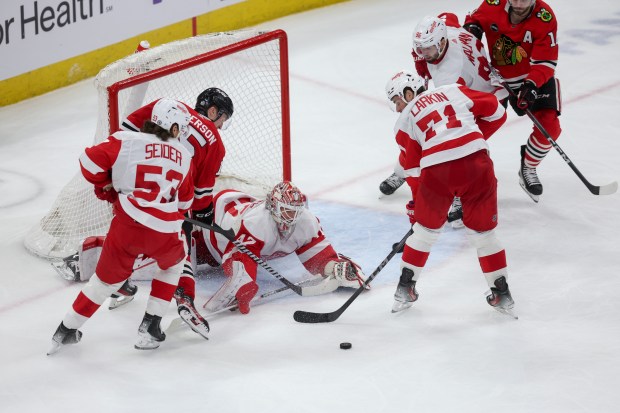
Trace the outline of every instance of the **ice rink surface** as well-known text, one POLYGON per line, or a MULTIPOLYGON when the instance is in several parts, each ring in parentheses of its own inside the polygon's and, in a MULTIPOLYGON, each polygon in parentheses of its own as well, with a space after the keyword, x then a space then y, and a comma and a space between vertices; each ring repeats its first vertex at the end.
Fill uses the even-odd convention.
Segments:
MULTIPOLYGON (((519 149, 531 131, 531 122, 509 111, 509 120, 489 142, 499 184, 500 222, 497 233, 507 252, 511 288, 520 320, 516 321, 493 311, 484 300, 485 285, 473 247, 468 244, 463 230, 444 229, 418 285, 420 298, 410 310, 391 315, 392 296, 398 279, 399 255, 374 280, 371 291, 360 296, 335 323, 305 326, 292 320, 294 310, 334 311, 349 298, 352 289, 307 299, 286 292, 254 307, 247 317, 234 312, 212 318, 209 342, 186 329, 173 332, 157 351, 141 352, 133 348, 150 285, 143 281, 135 301, 112 312, 103 307, 83 328, 83 342, 46 357, 53 332, 82 286, 59 278, 48 263, 29 254, 22 245, 24 234, 49 208, 60 190, 77 170, 79 153, 92 142, 97 120, 97 96, 91 80, 0 109, 0 260, 4 269, 0 278, 0 412, 61 412, 356 412, 586 412, 607 413, 618 412, 620 377, 620 194, 594 197, 553 149, 538 170, 545 192, 537 205, 518 186, 519 149), (353 343, 351 351, 338 349, 343 340, 353 343)), ((467 11, 479 5, 477 1, 356 0, 266 23, 260 28, 286 30, 289 36, 291 84, 293 179, 309 195, 310 205, 338 250, 355 258, 369 275, 409 228, 403 211, 410 192, 404 187, 391 196, 379 200, 378 184, 390 174, 398 152, 391 132, 397 116, 388 109, 383 88, 389 76, 403 68, 413 69, 410 53, 412 28, 421 17, 450 10, 463 20, 467 11)), ((617 128, 620 85, 620 4, 610 0, 593 1, 551 1, 559 23, 560 58, 557 73, 563 92, 562 135, 558 143, 592 184, 603 185, 620 178, 620 141, 617 128)), ((198 305, 224 280, 219 274, 198 278, 198 305)), ((302 269, 291 259, 281 259, 271 264, 290 279, 299 279, 302 269)), ((260 274, 261 293, 281 286, 266 273, 260 274)), ((163 326, 177 315, 172 305, 163 326)))

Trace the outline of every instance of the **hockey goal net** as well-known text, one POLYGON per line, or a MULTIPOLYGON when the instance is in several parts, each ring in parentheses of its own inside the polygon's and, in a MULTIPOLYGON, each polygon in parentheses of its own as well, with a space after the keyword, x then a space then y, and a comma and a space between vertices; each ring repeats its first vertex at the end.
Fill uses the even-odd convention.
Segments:
MULTIPOLYGON (((289 136, 288 65, 286 32, 279 30, 264 33, 252 29, 198 36, 169 43, 133 54, 109 65, 100 71, 95 80, 99 98, 99 117, 93 144, 101 142, 118 129, 125 116, 141 106, 162 97, 174 98, 193 106, 199 93, 209 87, 219 87, 231 97, 235 108, 230 127, 220 133, 227 149, 215 190, 234 188, 260 197, 265 195, 275 184, 291 176, 289 136)), ((36 255, 49 259, 63 258, 76 252, 81 241, 89 235, 106 235, 112 216, 110 204, 94 197, 92 185, 86 182, 79 173, 64 187, 49 212, 30 230, 25 239, 25 247, 36 255)))

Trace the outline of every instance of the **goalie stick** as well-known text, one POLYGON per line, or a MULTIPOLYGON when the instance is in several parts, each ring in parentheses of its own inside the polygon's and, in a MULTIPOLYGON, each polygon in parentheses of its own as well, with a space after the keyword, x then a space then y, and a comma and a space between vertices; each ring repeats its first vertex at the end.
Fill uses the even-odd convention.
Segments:
MULTIPOLYGON (((524 111, 543 135, 559 154, 562 158, 570 167, 593 195, 608 195, 616 193, 618 186, 617 180, 606 185, 598 186, 591 184, 584 176, 560 147, 549 134, 528 108, 527 107, 524 111)), ((500 81, 501 85, 506 89, 511 96, 517 97, 517 94, 510 87, 496 69, 490 68, 500 81)))
POLYGON ((338 281, 330 277, 326 277, 320 282, 315 285, 304 286, 296 285, 284 277, 262 259, 249 250, 243 243, 235 239, 235 232, 231 229, 226 230, 215 224, 210 225, 190 218, 185 217, 184 220, 192 224, 223 235, 243 253, 247 255, 254 261, 262 267, 286 286, 284 289, 290 289, 297 294, 301 296, 313 296, 322 294, 333 291, 339 286, 338 281))
POLYGON ((404 245, 408 237, 413 233, 413 229, 411 228, 402 239, 399 243, 393 246, 392 250, 360 287, 355 292, 339 309, 329 313, 317 313, 297 310, 293 316, 294 320, 301 323, 321 323, 332 322, 338 319, 341 315, 361 293, 365 290, 367 286, 398 252, 404 245))

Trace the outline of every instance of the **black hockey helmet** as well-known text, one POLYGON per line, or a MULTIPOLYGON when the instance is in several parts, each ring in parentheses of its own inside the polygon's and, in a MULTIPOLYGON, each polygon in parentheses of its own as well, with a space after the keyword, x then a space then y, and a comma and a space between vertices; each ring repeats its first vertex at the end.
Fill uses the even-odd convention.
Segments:
POLYGON ((195 107, 196 112, 206 117, 208 110, 211 106, 215 106, 218 110, 218 118, 223 114, 227 114, 228 120, 232 117, 234 110, 233 103, 229 96, 222 90, 218 88, 212 87, 213 88, 208 88, 198 95, 195 107))

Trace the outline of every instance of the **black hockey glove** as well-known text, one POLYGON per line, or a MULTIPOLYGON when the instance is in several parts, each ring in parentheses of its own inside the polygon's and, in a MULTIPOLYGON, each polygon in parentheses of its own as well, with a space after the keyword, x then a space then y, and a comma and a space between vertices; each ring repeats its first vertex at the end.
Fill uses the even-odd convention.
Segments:
POLYGON ((483 31, 481 27, 477 24, 474 23, 464 24, 463 28, 472 34, 481 41, 483 35, 483 31))
POLYGON ((520 109, 524 110, 531 106, 534 102, 536 98, 537 94, 537 88, 534 82, 530 80, 525 80, 520 89, 517 98, 517 105, 520 109))
POLYGON ((195 219, 205 224, 210 225, 213 223, 213 212, 214 214, 213 205, 214 204, 210 204, 207 208, 201 210, 193 211, 193 215, 195 219))

